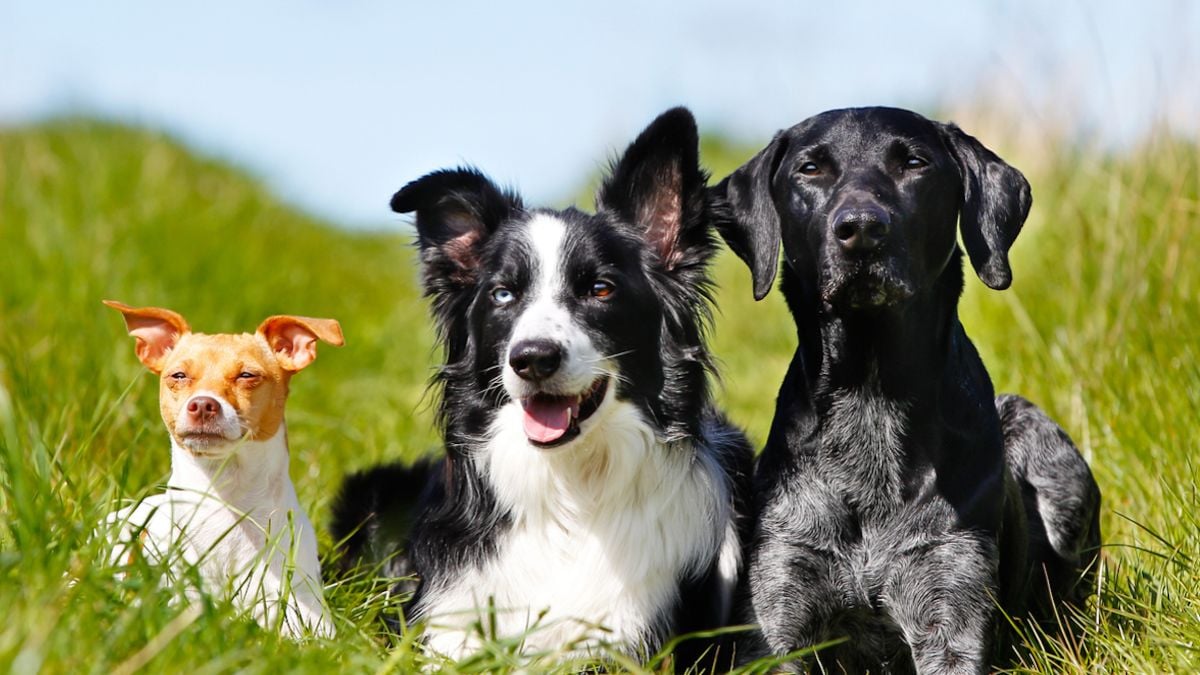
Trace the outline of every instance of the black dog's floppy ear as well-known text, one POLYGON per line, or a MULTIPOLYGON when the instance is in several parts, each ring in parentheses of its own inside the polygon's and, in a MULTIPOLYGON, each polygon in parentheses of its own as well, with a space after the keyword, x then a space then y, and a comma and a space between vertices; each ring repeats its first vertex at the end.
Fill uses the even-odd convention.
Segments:
POLYGON ((642 132, 615 163, 596 196, 597 208, 611 210, 643 231, 643 236, 657 254, 664 268, 674 270, 689 259, 689 252, 712 249, 712 239, 704 216, 707 175, 700 167, 698 131, 693 116, 686 108, 676 107, 661 114, 642 132))
POLYGON ((391 209, 398 213, 416 212, 416 230, 423 263, 427 266, 426 278, 438 277, 462 285, 473 283, 482 245, 500 224, 523 209, 519 197, 498 187, 482 173, 472 168, 459 168, 433 172, 411 182, 396 193, 391 200, 391 209))
POLYGON ((755 300, 762 300, 770 291, 778 272, 781 241, 781 224, 772 194, 771 184, 786 150, 787 140, 783 132, 779 132, 767 146, 717 185, 713 190, 715 197, 726 202, 731 212, 731 217, 719 218, 717 226, 722 236, 730 247, 750 268, 753 277, 755 300))
POLYGON ((1020 232, 1030 209, 1032 200, 1030 186, 1021 172, 1008 164, 974 138, 952 124, 942 124, 941 129, 943 137, 960 170, 963 186, 963 203, 959 218, 961 234, 970 260, 980 279, 988 286, 997 290, 1007 289, 1011 283, 1012 274, 1008 259, 1008 251, 1020 232))

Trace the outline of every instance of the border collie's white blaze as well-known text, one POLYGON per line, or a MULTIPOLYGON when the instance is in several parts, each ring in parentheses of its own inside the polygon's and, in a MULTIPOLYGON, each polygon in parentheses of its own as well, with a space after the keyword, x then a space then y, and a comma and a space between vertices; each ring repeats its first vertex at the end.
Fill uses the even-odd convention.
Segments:
MULTIPOLYGON (((397 212, 415 212, 425 288, 432 301, 445 356, 439 412, 448 451, 419 494, 396 494, 402 486, 418 485, 419 469, 380 468, 348 480, 335 510, 335 540, 348 537, 349 557, 404 548, 404 556, 385 566, 385 574, 420 577, 407 615, 427 622, 426 642, 437 651, 460 657, 478 645, 474 625, 495 626, 499 637, 525 636, 527 650, 595 654, 601 641, 634 656, 654 653, 672 636, 727 625, 741 559, 740 520, 752 455, 746 440, 712 405, 708 387, 711 365, 704 342, 708 305, 707 263, 716 250, 694 122, 686 110, 676 109, 662 115, 629 147, 599 191, 597 212, 532 210, 472 169, 435 172, 408 185, 392 199, 397 212), (417 511, 409 534, 401 524, 409 507, 417 511)), ((707 645, 677 651, 677 665, 691 665, 707 645)))
POLYGON ((517 319, 508 342, 502 374, 502 382, 514 406, 522 410, 522 424, 526 437, 544 447, 573 440, 573 433, 584 433, 584 421, 580 413, 594 414, 594 406, 606 399, 608 379, 615 374, 615 368, 598 349, 561 300, 573 292, 562 270, 567 223, 549 214, 535 214, 524 226, 523 240, 531 253, 531 273, 535 281, 531 285, 526 307, 517 319), (541 343, 559 349, 562 360, 553 376, 534 385, 521 377, 514 368, 514 350, 533 343, 541 343), (582 408, 589 400, 594 405, 582 408))

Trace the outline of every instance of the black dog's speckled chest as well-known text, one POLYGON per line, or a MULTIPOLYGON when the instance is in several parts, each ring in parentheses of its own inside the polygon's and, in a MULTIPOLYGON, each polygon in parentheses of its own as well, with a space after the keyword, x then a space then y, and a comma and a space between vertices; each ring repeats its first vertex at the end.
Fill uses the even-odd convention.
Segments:
POLYGON ((960 402, 950 416, 958 419, 957 429, 932 423, 917 392, 885 392, 875 373, 856 385, 844 380, 814 392, 789 377, 781 388, 780 407, 790 414, 778 417, 756 475, 759 520, 749 562, 751 589, 758 613, 784 617, 782 621, 763 622, 764 638, 787 651, 848 636, 850 641, 829 654, 850 671, 871 670, 884 663, 890 673, 911 670, 910 640, 934 635, 943 624, 951 624, 959 635, 988 633, 989 606, 997 595, 997 545, 1006 480, 1001 435, 994 411, 969 404, 973 401, 991 401, 990 381, 962 381, 956 374, 940 387, 960 402), (951 593, 964 610, 957 618, 914 610, 922 595, 951 593), (952 456, 971 457, 969 462, 943 462, 952 456), (804 623, 787 620, 798 615, 809 617, 804 623), (948 486, 971 486, 969 491, 948 486))
POLYGON ((869 108, 825 112, 790 128, 713 190, 729 204, 730 220, 721 232, 754 273, 756 297, 769 292, 780 247, 785 259, 781 288, 797 324, 799 347, 781 387, 772 428, 755 473, 755 530, 749 545, 747 589, 765 649, 778 655, 844 638, 843 642, 817 654, 822 668, 852 672, 983 672, 995 657, 996 605, 1019 617, 1029 604, 1051 617, 1052 598, 1077 600, 1087 595, 1086 572, 1098 548, 1098 491, 1084 460, 1055 423, 1020 398, 996 398, 987 371, 957 318, 963 256, 954 236, 957 224, 973 266, 986 285, 1003 290, 1012 280, 1006 255, 1030 207, 1029 187, 1022 175, 962 131, 901 109, 869 108))

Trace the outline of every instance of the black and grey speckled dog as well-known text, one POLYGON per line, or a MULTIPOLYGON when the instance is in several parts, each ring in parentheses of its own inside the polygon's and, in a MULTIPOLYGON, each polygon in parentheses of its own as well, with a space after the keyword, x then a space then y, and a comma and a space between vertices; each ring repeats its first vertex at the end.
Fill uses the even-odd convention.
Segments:
POLYGON ((753 610, 768 650, 780 654, 844 635, 850 639, 818 656, 824 668, 835 664, 847 671, 981 672, 996 657, 997 601, 1009 614, 1047 618, 1055 601, 1081 602, 1088 595, 1099 544, 1099 491, 1083 458, 1060 427, 1024 399, 1008 395, 997 399, 984 365, 956 316, 963 276, 956 222, 974 268, 987 286, 1004 290, 1012 281, 1007 256, 1032 203, 1023 175, 958 128, 897 109, 870 108, 825 112, 778 134, 768 146, 714 189, 732 211, 723 231, 732 248, 751 266, 759 299, 771 290, 781 242, 785 259, 781 286, 798 326, 799 346, 779 393, 777 412, 755 475, 757 528, 750 543, 748 584, 753 610))

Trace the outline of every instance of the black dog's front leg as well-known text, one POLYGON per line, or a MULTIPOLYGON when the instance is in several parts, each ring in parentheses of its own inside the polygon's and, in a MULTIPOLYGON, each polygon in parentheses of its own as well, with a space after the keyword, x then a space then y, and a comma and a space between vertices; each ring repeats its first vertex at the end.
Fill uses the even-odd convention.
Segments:
POLYGON ((996 545, 988 536, 970 532, 945 534, 939 541, 909 551, 894 571, 885 590, 885 601, 911 650, 917 673, 982 673, 987 671, 995 609, 996 579, 996 545))
MULTIPOLYGON (((771 654, 782 655, 818 644, 828 639, 831 621, 841 604, 841 597, 828 576, 830 567, 826 553, 779 538, 770 538, 762 541, 750 563, 751 593, 756 619, 762 627, 762 636, 771 654)), ((784 665, 787 670, 802 672, 806 671, 805 661, 784 665)))

